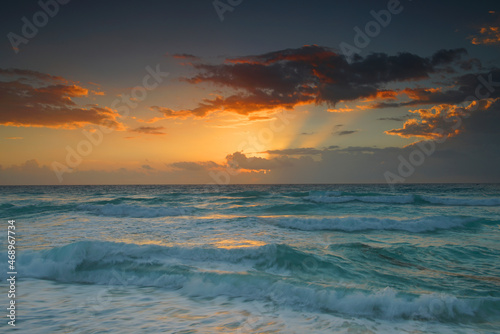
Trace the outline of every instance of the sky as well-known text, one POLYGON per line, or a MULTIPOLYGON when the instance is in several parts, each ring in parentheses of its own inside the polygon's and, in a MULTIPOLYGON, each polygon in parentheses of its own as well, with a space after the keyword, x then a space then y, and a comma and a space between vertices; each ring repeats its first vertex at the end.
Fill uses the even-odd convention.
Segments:
POLYGON ((25 184, 231 184, 254 183, 386 183, 390 186, 407 182, 500 182, 500 3, 496 1, 319 1, 202 0, 162 1, 27 0, 4 3, 0 19, 0 185, 25 184))

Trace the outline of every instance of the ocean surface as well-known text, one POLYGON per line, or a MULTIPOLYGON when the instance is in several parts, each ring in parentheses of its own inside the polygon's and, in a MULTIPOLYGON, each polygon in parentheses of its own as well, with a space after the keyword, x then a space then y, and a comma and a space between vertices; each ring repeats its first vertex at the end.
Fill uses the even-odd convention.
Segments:
MULTIPOLYGON (((408 185, 391 190, 385 185, 239 185, 217 186, 36 186, 0 187, 0 209, 3 229, 0 245, 2 254, 7 254, 7 220, 16 219, 16 330, 27 333, 500 333, 500 185, 471 184, 425 185, 408 185)), ((0 263, 2 332, 7 329, 7 256, 0 263)))

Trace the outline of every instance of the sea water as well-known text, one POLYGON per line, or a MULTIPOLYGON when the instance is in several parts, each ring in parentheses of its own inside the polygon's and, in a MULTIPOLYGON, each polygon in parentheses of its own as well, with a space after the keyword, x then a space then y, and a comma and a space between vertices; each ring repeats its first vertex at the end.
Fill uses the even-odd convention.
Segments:
MULTIPOLYGON (((399 185, 394 190, 385 185, 257 185, 193 186, 36 186, 0 187, 2 228, 0 240, 1 253, 7 254, 7 220, 16 220, 16 329, 24 333, 500 333, 500 185, 447 184, 443 185, 399 185)), ((1 327, 8 330, 7 258, 6 254, 0 263, 3 318, 1 327)))

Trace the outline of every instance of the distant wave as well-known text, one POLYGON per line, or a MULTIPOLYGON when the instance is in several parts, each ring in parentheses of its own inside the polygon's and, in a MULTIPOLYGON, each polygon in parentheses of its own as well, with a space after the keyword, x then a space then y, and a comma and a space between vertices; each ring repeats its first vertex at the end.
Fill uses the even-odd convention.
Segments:
POLYGON ((433 216, 431 217, 424 217, 416 219, 411 219, 401 220, 385 218, 365 217, 343 217, 321 218, 282 217, 270 218, 260 218, 264 222, 274 224, 281 227, 310 231, 319 230, 335 230, 352 232, 356 231, 371 230, 395 230, 413 232, 424 232, 462 227, 466 224, 478 220, 474 218, 446 216, 433 216))
POLYGON ((433 204, 439 204, 453 206, 500 206, 500 198, 454 198, 431 196, 420 196, 423 200, 433 204))
POLYGON ((311 191, 307 194, 310 196, 322 197, 329 196, 341 196, 343 193, 340 191, 311 191))
POLYGON ((224 192, 222 195, 230 197, 243 198, 261 197, 265 197, 269 195, 270 195, 270 193, 266 191, 238 191, 236 192, 232 192, 224 194, 224 192))
POLYGON ((171 216, 180 216, 190 214, 193 210, 192 208, 174 207, 163 207, 141 206, 122 204, 109 204, 101 205, 87 204, 77 205, 77 209, 88 211, 94 214, 103 216, 118 217, 145 218, 149 218, 171 216))
POLYGON ((69 211, 73 209, 75 205, 69 204, 56 204, 45 201, 40 201, 39 203, 33 204, 6 203, 0 204, 0 209, 2 214, 7 216, 11 216, 15 217, 21 215, 27 215, 45 213, 49 213, 65 211, 69 211))
POLYGON ((480 297, 464 299, 452 295, 428 293, 414 294, 399 292, 391 288, 366 290, 352 287, 332 286, 310 282, 306 284, 293 280, 284 280, 283 276, 267 274, 256 270, 260 264, 266 267, 282 263, 284 257, 292 261, 296 255, 307 255, 284 245, 268 245, 254 248, 232 249, 171 247, 91 241, 84 241, 49 250, 39 251, 26 251, 19 257, 19 267, 23 269, 23 277, 47 279, 64 282, 108 285, 115 288, 131 285, 140 286, 153 286, 177 290, 188 296, 214 297, 222 295, 249 300, 270 300, 281 307, 308 310, 323 310, 356 316, 363 316, 390 319, 437 319, 441 321, 466 321, 480 315, 491 315, 500 305, 500 298, 480 297), (226 267, 217 267, 216 263, 225 263, 226 267), (201 264, 215 269, 202 269, 201 264))
POLYGON ((500 206, 500 198, 455 198, 420 195, 342 195, 334 195, 326 194, 324 195, 311 195, 303 197, 304 200, 316 203, 345 203, 352 202, 375 203, 400 204, 435 204, 450 206, 500 206))
POLYGON ((368 203, 389 203, 402 204, 413 203, 415 199, 413 195, 387 196, 330 196, 326 195, 316 196, 310 196, 304 197, 304 199, 312 202, 321 203, 343 203, 356 201, 368 203))

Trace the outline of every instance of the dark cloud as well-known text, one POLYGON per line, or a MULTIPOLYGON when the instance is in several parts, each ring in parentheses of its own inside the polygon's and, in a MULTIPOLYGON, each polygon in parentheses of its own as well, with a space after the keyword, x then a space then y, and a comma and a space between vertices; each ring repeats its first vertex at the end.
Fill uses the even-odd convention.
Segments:
POLYGON ((291 149, 273 150, 269 150, 261 153, 265 153, 277 155, 316 155, 321 154, 323 150, 321 150, 314 148, 289 148, 291 149))
POLYGON ((399 102, 380 102, 370 105, 370 108, 375 109, 406 106, 405 107, 420 105, 453 104, 457 104, 474 99, 478 97, 486 96, 490 98, 496 98, 500 97, 500 69, 494 68, 488 72, 469 73, 459 76, 452 80, 449 84, 449 88, 419 88, 413 89, 407 88, 401 91, 409 97, 411 101, 399 102))
POLYGON ((343 131, 338 131, 333 134, 335 134, 341 136, 353 134, 359 131, 357 130, 345 130, 343 131))
POLYGON ((191 171, 195 171, 206 170, 214 168, 220 167, 220 165, 212 161, 208 161, 204 162, 176 162, 168 165, 170 166, 177 169, 191 171))
POLYGON ((0 106, 0 124, 10 126, 66 128, 76 128, 91 124, 101 125, 117 129, 123 129, 122 124, 117 121, 119 114, 115 111, 106 107, 90 106, 86 108, 79 106, 71 99, 77 97, 87 97, 89 92, 86 88, 69 83, 63 78, 28 70, 8 69, 10 70, 0 70, 0 79, 7 78, 8 81, 0 81, 0 98, 2 102, 0 106))
POLYGON ((15 69, 11 68, 9 69, 0 69, 0 76, 5 76, 14 77, 20 80, 38 80, 42 82, 59 82, 66 83, 69 81, 59 76, 54 76, 36 71, 21 69, 15 69))
POLYGON ((225 157, 226 158, 228 166, 234 169, 262 170, 272 170, 272 169, 288 167, 292 165, 292 159, 285 157, 280 157, 268 159, 257 157, 248 157, 244 154, 240 152, 236 152, 225 157))
POLYGON ((467 55, 467 53, 466 49, 462 48, 458 49, 440 50, 434 54, 431 58, 431 64, 434 66, 451 64, 452 63, 461 60, 462 57, 467 55))
POLYGON ((371 54, 365 57, 357 56, 354 62, 348 62, 344 56, 328 48, 313 45, 294 49, 288 49, 259 55, 227 59, 226 63, 217 65, 205 64, 194 64, 193 67, 199 72, 194 77, 183 79, 193 84, 210 83, 223 87, 239 90, 237 94, 205 100, 192 110, 174 111, 170 109, 154 106, 154 110, 160 111, 167 117, 186 117, 190 115, 201 117, 216 111, 226 111, 247 114, 257 111, 274 110, 280 108, 289 110, 300 104, 323 103, 333 105, 341 101, 350 101, 378 96, 383 99, 394 98, 394 92, 384 89, 384 85, 395 82, 412 81, 429 78, 430 74, 453 71, 452 66, 461 64, 466 53, 465 49, 447 50, 440 50, 430 57, 423 57, 408 53, 402 53, 392 56, 382 53, 371 54))
POLYGON ((177 59, 183 59, 195 61, 200 60, 200 58, 194 55, 190 54, 183 53, 181 54, 174 54, 171 56, 177 59))

